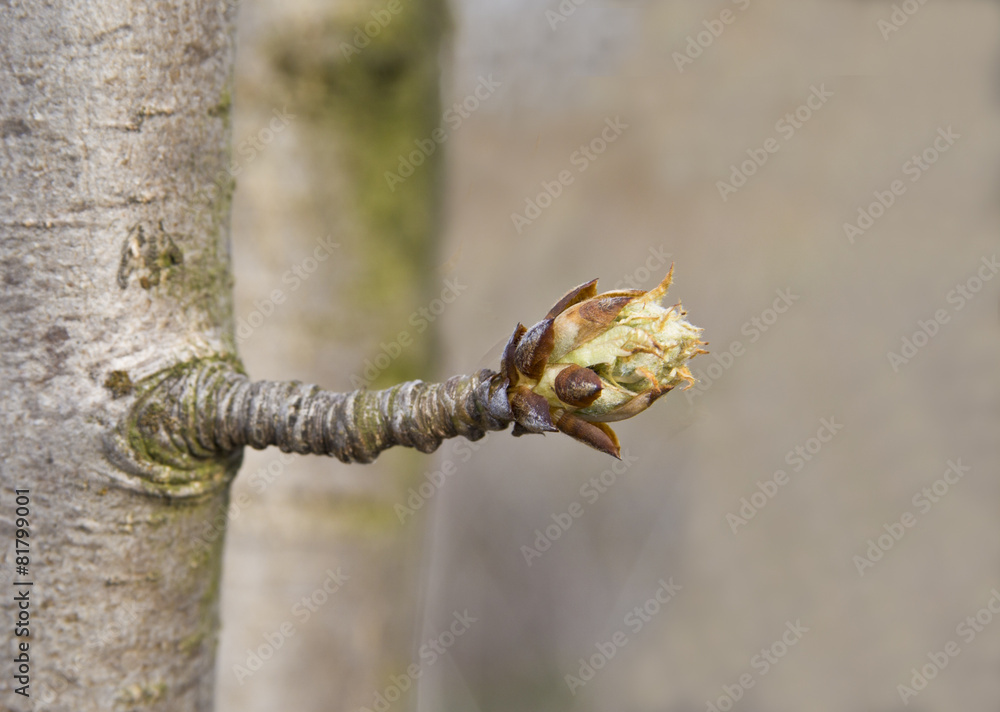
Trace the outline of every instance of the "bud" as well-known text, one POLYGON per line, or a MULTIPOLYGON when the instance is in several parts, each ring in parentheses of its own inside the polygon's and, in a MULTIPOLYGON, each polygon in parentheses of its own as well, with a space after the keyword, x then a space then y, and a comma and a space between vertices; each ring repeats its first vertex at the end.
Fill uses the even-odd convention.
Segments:
POLYGON ((558 430, 613 456, 620 457, 618 438, 606 423, 629 418, 648 408, 657 399, 683 381, 690 387, 695 381, 685 363, 704 350, 699 337, 703 330, 688 323, 680 303, 667 309, 659 304, 672 282, 673 266, 662 282, 652 290, 620 290, 597 295, 596 279, 573 289, 557 302, 543 320, 528 329, 519 324, 504 350, 501 367, 507 384, 507 396, 515 419, 514 435, 558 430))

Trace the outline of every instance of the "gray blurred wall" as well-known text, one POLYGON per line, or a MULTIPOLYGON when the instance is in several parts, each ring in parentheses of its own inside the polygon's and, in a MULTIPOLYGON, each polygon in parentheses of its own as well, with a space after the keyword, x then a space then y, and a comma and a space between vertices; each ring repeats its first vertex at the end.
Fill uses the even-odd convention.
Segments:
MULTIPOLYGON (((990 2, 657 2, 585 0, 551 24, 560 2, 465 0, 454 4, 456 30, 444 80, 444 106, 464 101, 485 77, 500 85, 448 134, 443 246, 435 258, 433 284, 462 284, 458 297, 432 321, 443 343, 433 376, 493 365, 513 324, 537 320, 566 288, 597 276, 607 290, 630 281, 651 288, 674 260, 677 273, 668 300, 682 300, 714 352, 693 362, 698 388, 670 394, 641 417, 617 427, 627 457, 620 465, 561 436, 491 435, 476 447, 454 443, 413 465, 439 482, 416 515, 429 518, 427 539, 412 552, 422 593, 402 615, 416 618, 410 663, 464 611, 475 620, 420 676, 418 710, 616 710, 642 712, 705 710, 987 710, 1000 705, 1000 573, 997 351, 1000 341, 998 246, 998 5, 990 2), (600 136, 607 121, 626 125, 593 161, 576 152, 600 136), (583 685, 568 679, 592 656, 601 668, 583 685), (530 201, 547 205, 529 225, 511 219, 530 201), (539 530, 551 545, 528 563, 524 547, 536 548, 539 530), (859 209, 877 217, 858 235, 859 209), (563 170, 573 179, 557 191, 551 187, 563 170), (560 527, 574 502, 584 513, 560 527)), ((227 672, 253 642, 339 561, 326 543, 337 528, 298 509, 358 481, 357 466, 296 459, 231 527, 225 577, 220 709, 342 710, 341 702, 318 693, 351 662, 330 655, 328 638, 372 629, 336 616, 340 596, 365 596, 349 584, 297 630, 292 644, 243 687, 227 672), (279 563, 297 586, 262 599, 258 586, 279 563)), ((305 196, 316 188, 288 163, 310 150, 293 125, 250 166, 234 205, 238 311, 246 310, 283 270, 287 226, 316 219, 304 208, 285 205, 289 190, 305 196)), ((251 373, 303 377, 346 389, 341 360, 354 369, 379 353, 379 344, 351 345, 301 326, 243 347, 251 373)), ((304 290, 283 306, 274 323, 342 318, 339 304, 312 300, 304 290)), ((247 476, 278 454, 250 453, 236 490, 249 486, 247 476)), ((245 41, 238 61, 251 78, 261 56, 245 41)), ((246 95, 237 97, 236 135, 255 109, 246 95)), ((347 252, 326 279, 339 280, 351 257, 347 252)), ((271 3, 287 14, 298 5, 271 3)))

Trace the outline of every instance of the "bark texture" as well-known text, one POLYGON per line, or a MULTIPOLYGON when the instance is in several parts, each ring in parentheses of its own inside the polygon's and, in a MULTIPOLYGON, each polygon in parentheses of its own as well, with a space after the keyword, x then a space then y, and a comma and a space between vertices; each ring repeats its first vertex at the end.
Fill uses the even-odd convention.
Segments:
POLYGON ((507 381, 488 369, 471 376, 455 376, 442 383, 406 382, 379 391, 358 390, 340 394, 295 381, 252 381, 224 361, 196 361, 155 376, 143 388, 132 410, 108 440, 108 449, 115 461, 137 478, 133 481, 137 487, 172 487, 175 493, 197 494, 212 483, 200 473, 202 461, 235 456, 246 444, 258 450, 274 445, 285 452, 332 455, 344 462, 372 462, 382 451, 394 446, 412 447, 427 454, 436 450, 444 439, 461 436, 473 441, 481 439, 488 430, 504 430, 513 420, 507 396, 507 381))
MULTIPOLYGON (((132 384, 181 362, 234 358, 228 243, 229 195, 212 180, 227 163, 234 5, 196 0, 174 3, 131 0, 107 3, 68 0, 57 4, 10 2, 0 6, 0 276, 3 303, 0 309, 0 526, 4 573, 11 572, 15 488, 31 490, 31 699, 13 694, 6 657, 0 684, 0 708, 15 710, 207 710, 211 708, 222 540, 207 545, 197 535, 225 509, 228 484, 240 457, 208 458, 184 478, 203 485, 179 492, 170 486, 138 487, 106 457, 105 438, 136 400, 132 384)), ((0 606, 5 631, 15 612, 11 595, 4 594, 0 606)))

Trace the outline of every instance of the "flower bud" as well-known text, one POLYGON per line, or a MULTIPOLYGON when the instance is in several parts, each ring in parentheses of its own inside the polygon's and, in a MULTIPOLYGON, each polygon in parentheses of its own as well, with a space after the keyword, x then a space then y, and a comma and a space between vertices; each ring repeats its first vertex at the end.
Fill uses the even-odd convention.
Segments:
POLYGON ((559 430, 606 453, 620 458, 617 436, 606 423, 632 417, 649 407, 655 400, 684 381, 690 386, 694 381, 686 362, 703 351, 702 330, 688 323, 680 304, 665 309, 660 302, 672 282, 673 266, 662 282, 651 291, 621 290, 597 295, 596 279, 573 289, 557 302, 542 321, 527 330, 519 324, 503 352, 502 369, 508 383, 508 397, 515 420, 514 435, 559 430))

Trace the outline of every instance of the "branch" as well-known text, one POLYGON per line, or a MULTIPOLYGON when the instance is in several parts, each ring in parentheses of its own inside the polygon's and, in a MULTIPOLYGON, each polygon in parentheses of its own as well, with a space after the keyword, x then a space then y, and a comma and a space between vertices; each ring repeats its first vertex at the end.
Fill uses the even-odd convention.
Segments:
POLYGON ((412 447, 427 454, 436 450, 444 439, 461 436, 474 441, 483 437, 487 431, 503 430, 511 423, 512 417, 503 382, 495 372, 484 370, 472 376, 455 376, 442 383, 407 382, 378 391, 358 390, 347 393, 336 393, 296 382, 251 381, 241 374, 230 371, 220 374, 216 383, 206 384, 213 394, 214 406, 206 412, 198 411, 196 432, 200 446, 228 452, 245 444, 259 450, 273 445, 285 452, 332 455, 344 462, 371 462, 384 450, 394 446, 412 447))
MULTIPOLYGON (((401 445, 432 453, 447 438, 460 436, 473 440, 514 423, 513 435, 560 431, 607 454, 620 458, 619 440, 608 423, 635 416, 681 382, 694 382, 685 362, 701 352, 700 330, 686 321, 680 303, 666 310, 659 303, 671 283, 672 271, 653 291, 625 290, 596 294, 596 279, 569 291, 530 330, 518 324, 504 349, 499 372, 484 370, 470 376, 456 376, 442 383, 406 382, 384 390, 337 393, 297 382, 250 381, 235 359, 219 358, 192 361, 147 378, 135 386, 135 399, 127 415, 105 440, 108 455, 123 472, 122 479, 130 487, 174 497, 199 495, 224 482, 236 468, 218 466, 239 459, 244 445, 259 449, 274 445, 286 452, 332 455, 344 462, 371 462, 385 449, 401 445)), ((128 375, 116 371, 105 384, 123 394, 131 394, 128 375)))

